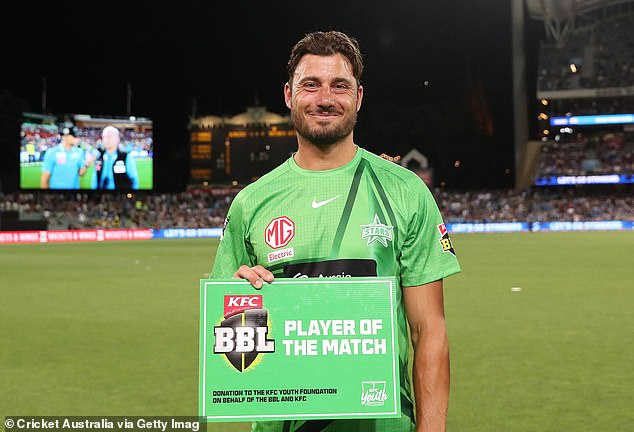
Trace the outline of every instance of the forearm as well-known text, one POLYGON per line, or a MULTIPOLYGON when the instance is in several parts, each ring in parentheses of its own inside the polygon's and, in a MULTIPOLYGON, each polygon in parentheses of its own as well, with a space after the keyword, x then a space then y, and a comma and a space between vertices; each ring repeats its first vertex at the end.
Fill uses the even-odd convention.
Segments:
POLYGON ((43 173, 42 173, 40 181, 40 188, 43 189, 47 189, 49 188, 50 174, 51 173, 45 172, 43 173))
POLYGON ((449 359, 449 349, 446 331, 443 320, 442 325, 438 323, 437 328, 427 330, 415 336, 416 330, 413 331, 414 357, 413 377, 416 405, 417 432, 445 432, 449 395, 450 374, 449 359))

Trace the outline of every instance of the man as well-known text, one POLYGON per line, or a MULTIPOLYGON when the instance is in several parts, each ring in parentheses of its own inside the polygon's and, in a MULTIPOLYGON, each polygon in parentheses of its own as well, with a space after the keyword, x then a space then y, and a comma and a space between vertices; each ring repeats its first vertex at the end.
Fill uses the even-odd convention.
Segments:
POLYGON ((40 187, 43 189, 79 189, 80 183, 79 177, 86 173, 86 167, 84 153, 78 146, 79 140, 77 139, 74 127, 65 124, 61 129, 61 141, 58 145, 47 150, 44 156, 40 181, 40 187))
POLYGON ((139 181, 137 168, 135 160, 130 154, 119 149, 120 139, 120 132, 115 126, 106 126, 102 132, 102 139, 105 147, 101 152, 94 162, 94 167, 91 185, 91 189, 110 190, 123 190, 138 189, 139 185, 139 181))
POLYGON ((289 160, 240 192, 231 204, 211 278, 245 278, 257 289, 265 282, 272 283, 275 277, 380 276, 395 275, 402 289, 397 293, 402 417, 396 419, 263 422, 254 425, 255 431, 347 431, 443 431, 445 427, 449 389, 449 355, 444 316, 442 278, 461 271, 436 204, 428 189, 414 173, 357 147, 353 140, 353 131, 364 94, 359 82, 363 67, 357 41, 340 32, 318 32, 307 35, 293 47, 288 66, 289 79, 284 88, 285 101, 296 129, 299 150, 289 160), (408 345, 406 315, 409 322, 414 350, 413 383, 416 403, 414 408, 408 371, 408 345), (268 224, 284 218, 286 226, 285 235, 275 236, 265 230, 268 224))

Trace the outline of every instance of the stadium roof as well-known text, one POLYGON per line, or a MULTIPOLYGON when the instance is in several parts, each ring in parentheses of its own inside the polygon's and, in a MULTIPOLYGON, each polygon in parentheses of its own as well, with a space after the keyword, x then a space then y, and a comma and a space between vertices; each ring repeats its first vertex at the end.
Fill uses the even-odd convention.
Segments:
POLYGON ((246 112, 230 117, 223 117, 211 115, 190 119, 190 127, 209 128, 219 126, 224 126, 228 125, 245 127, 250 124, 260 124, 267 125, 286 124, 290 123, 290 116, 283 116, 267 111, 266 107, 260 106, 248 107, 246 112))
POLYGON ((564 40, 568 32, 599 22, 605 18, 623 13, 631 12, 634 5, 634 0, 525 0, 529 17, 535 19, 544 21, 548 36, 557 41, 564 40))
POLYGON ((530 17, 534 19, 544 20, 544 21, 553 19, 558 20, 566 19, 572 17, 581 15, 601 9, 616 5, 633 2, 631 0, 526 0, 527 7, 530 17))

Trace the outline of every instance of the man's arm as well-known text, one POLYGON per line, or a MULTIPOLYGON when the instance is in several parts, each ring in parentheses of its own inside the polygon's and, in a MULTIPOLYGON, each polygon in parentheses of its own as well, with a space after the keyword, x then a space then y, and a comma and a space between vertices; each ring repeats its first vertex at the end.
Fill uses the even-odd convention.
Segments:
POLYGON ((43 189, 49 189, 50 179, 51 173, 49 172, 42 172, 41 178, 40 181, 40 188, 43 189))
POLYGON ((406 314, 409 322, 414 353, 413 377, 416 406, 416 422, 417 432, 445 432, 449 395, 450 372, 449 361, 449 348, 445 322, 443 294, 443 281, 439 280, 431 283, 419 286, 405 287, 403 291, 406 314))
POLYGON ((131 181, 133 190, 137 190, 139 187, 139 180, 137 166, 134 158, 128 153, 126 160, 126 170, 127 174, 131 181))

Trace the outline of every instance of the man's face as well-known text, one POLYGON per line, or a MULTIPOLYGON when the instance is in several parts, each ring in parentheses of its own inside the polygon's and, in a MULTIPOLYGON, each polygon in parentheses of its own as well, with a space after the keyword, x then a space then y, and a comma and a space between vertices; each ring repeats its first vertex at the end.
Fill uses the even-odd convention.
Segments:
POLYGON ((63 135, 62 138, 62 142, 64 146, 69 148, 78 144, 78 139, 72 135, 63 135))
POLYGON ((356 123, 357 113, 360 107, 364 89, 356 84, 349 61, 341 54, 329 56, 308 55, 304 56, 300 61, 294 73, 292 85, 287 83, 284 88, 286 105, 291 111, 291 117, 298 134, 313 144, 322 147, 327 147, 343 139, 351 134, 356 123))
POLYGON ((117 150, 120 140, 118 131, 111 129, 105 129, 102 134, 102 138, 107 152, 111 153, 117 150))

